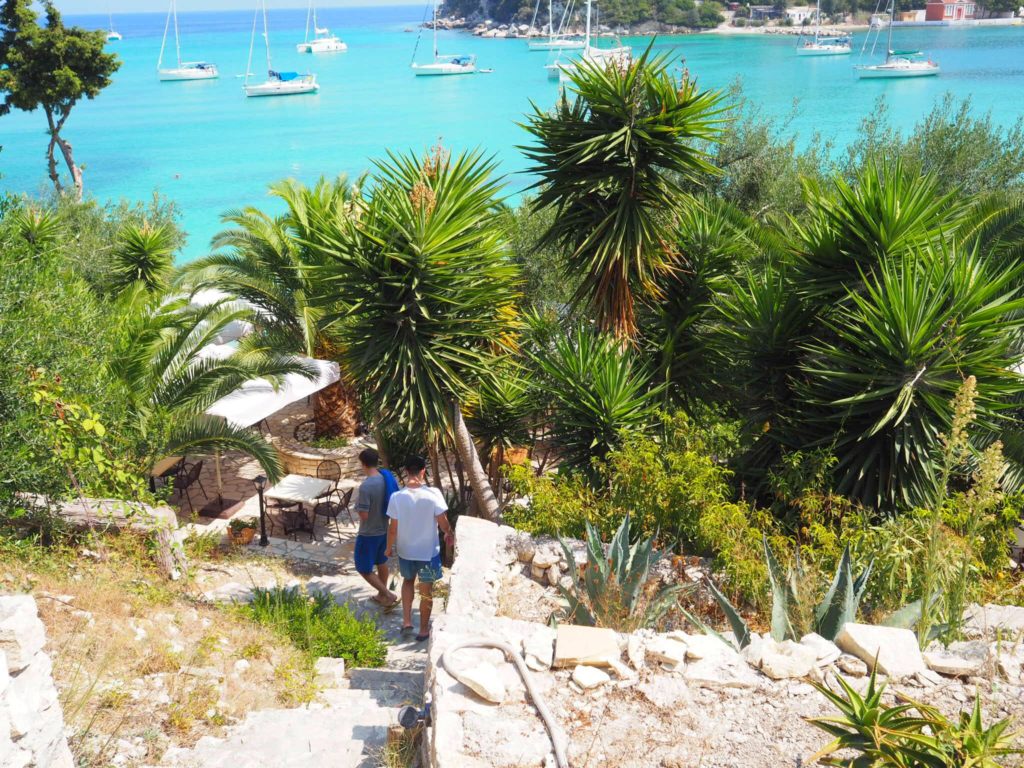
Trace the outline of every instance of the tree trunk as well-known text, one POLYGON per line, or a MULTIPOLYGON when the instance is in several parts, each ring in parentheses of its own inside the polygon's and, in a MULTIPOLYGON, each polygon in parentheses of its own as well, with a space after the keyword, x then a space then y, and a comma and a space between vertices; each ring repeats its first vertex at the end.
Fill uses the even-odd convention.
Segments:
POLYGON ((344 378, 315 393, 313 401, 315 432, 317 437, 326 436, 330 437, 341 436, 351 437, 355 435, 360 422, 355 389, 344 378))
POLYGON ((74 162, 71 144, 62 138, 59 133, 61 123, 51 132, 51 140, 49 148, 50 162, 50 175, 59 193, 62 191, 53 154, 54 145, 60 148, 63 157, 68 170, 71 175, 75 190, 76 200, 81 200, 83 195, 83 179, 81 169, 74 162))
POLYGON ((486 519, 496 522, 500 521, 499 505, 481 462, 472 437, 464 420, 459 406, 456 402, 453 406, 454 413, 453 426, 456 448, 463 466, 467 474, 478 505, 478 509, 486 519))
POLYGON ((47 155, 48 175, 54 185, 56 191, 59 195, 63 194, 63 187, 61 183, 56 161, 56 144, 55 139, 52 134, 47 149, 47 155))

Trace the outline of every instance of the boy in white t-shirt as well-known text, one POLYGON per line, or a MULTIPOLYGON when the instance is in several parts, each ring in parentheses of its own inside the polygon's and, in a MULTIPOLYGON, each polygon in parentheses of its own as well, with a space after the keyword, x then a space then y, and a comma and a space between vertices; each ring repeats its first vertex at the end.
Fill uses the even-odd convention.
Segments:
POLYGON ((417 577, 420 582, 420 630, 415 639, 419 642, 429 638, 429 621, 431 612, 433 583, 442 576, 438 527, 445 533, 446 543, 451 544, 454 540, 454 534, 446 518, 447 504, 440 489, 425 485, 425 459, 415 455, 407 458, 404 466, 406 473, 406 487, 390 496, 386 514, 390 518, 386 555, 398 554, 400 572, 403 578, 401 593, 403 616, 403 634, 411 634, 414 630, 412 623, 412 605, 417 577))

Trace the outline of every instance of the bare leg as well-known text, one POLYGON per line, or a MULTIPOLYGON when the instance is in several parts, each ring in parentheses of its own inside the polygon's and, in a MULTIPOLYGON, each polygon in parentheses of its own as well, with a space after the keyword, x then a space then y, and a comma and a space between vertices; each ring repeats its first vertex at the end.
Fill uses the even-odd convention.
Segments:
POLYGON ((387 589, 386 574, 387 572, 385 567, 385 575, 383 579, 379 574, 379 569, 377 574, 372 572, 368 573, 360 573, 360 576, 371 586, 379 592, 375 599, 379 602, 386 606, 396 602, 398 598, 387 589))
POLYGON ((412 605, 415 589, 415 579, 403 579, 401 591, 403 622, 403 627, 412 627, 412 605))
POLYGON ((420 617, 420 636, 425 636, 429 634, 429 622, 432 609, 432 595, 433 583, 426 583, 421 581, 419 585, 420 599, 419 609, 420 617))

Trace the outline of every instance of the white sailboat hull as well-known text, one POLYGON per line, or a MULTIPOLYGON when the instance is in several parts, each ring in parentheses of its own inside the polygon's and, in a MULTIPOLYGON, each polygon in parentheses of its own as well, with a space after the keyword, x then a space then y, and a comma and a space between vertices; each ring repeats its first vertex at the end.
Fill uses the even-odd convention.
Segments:
POLYGON ((158 70, 158 76, 159 80, 164 82, 179 81, 192 81, 218 79, 219 72, 216 66, 211 64, 207 64, 202 67, 184 65, 184 66, 176 68, 166 68, 158 70))
POLYGON ((940 68, 937 64, 926 62, 911 62, 907 64, 895 64, 887 63, 878 65, 862 66, 856 68, 858 78, 865 79, 880 79, 937 76, 940 72, 940 68))
POLYGON ((530 41, 528 44, 528 50, 535 51, 568 50, 582 49, 586 46, 585 40, 567 39, 550 39, 552 40, 530 41))
POLYGON ((467 64, 456 64, 448 62, 436 62, 427 64, 412 64, 413 73, 417 76, 438 76, 455 75, 472 74, 476 72, 476 65, 474 61, 467 64))
POLYGON ((109 42, 113 42, 122 40, 122 35, 117 32, 111 32, 107 34, 106 39, 109 42))
POLYGON ((602 64, 615 63, 627 63, 632 55, 632 48, 627 45, 608 49, 591 47, 586 50, 581 58, 546 65, 549 79, 559 80, 565 82, 568 78, 568 74, 576 68, 581 60, 602 64))
POLYGON ((850 54, 852 50, 851 46, 809 43, 797 49, 797 55, 802 56, 821 56, 844 55, 850 54))
POLYGON ((246 97, 265 97, 295 95, 313 93, 319 91, 319 84, 313 79, 304 78, 290 81, 269 80, 259 84, 247 85, 243 86, 246 97))
POLYGON ((302 53, 317 53, 346 52, 348 49, 347 44, 335 37, 330 38, 318 39, 312 41, 298 44, 296 47, 297 52, 302 53))

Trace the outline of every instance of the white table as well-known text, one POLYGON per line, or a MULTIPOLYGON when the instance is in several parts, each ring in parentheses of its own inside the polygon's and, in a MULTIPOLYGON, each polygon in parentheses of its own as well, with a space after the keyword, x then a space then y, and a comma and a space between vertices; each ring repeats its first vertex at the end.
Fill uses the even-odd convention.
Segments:
MULTIPOLYGON (((300 522, 291 531, 303 530, 313 534, 315 523, 315 516, 313 522, 306 517, 305 504, 314 505, 326 494, 330 491, 334 484, 334 480, 315 478, 303 475, 289 474, 277 483, 264 491, 264 497, 276 500, 299 504, 301 512, 300 522)), ((284 512, 283 526, 286 536, 289 532, 288 527, 288 516, 284 512)))

